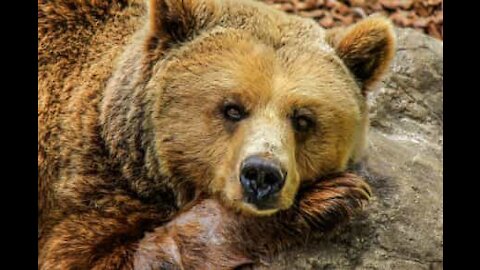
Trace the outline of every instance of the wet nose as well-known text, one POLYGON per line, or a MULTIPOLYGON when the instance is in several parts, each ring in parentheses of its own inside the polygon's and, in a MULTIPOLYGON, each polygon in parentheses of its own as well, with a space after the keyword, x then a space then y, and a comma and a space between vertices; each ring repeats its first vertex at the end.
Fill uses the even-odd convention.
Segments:
POLYGON ((242 163, 240 175, 240 181, 243 187, 244 193, 248 202, 252 203, 258 206, 272 198, 283 187, 285 180, 285 173, 283 173, 278 163, 268 159, 257 156, 251 156, 242 163))

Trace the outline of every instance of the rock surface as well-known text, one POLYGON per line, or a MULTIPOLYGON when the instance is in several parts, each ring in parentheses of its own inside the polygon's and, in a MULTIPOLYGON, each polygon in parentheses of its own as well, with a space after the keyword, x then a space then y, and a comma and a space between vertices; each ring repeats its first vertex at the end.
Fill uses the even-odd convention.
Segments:
POLYGON ((406 29, 397 29, 398 44, 397 53, 390 73, 376 91, 370 97, 372 126, 369 137, 369 150, 366 171, 375 196, 365 212, 330 236, 313 240, 300 250, 294 250, 282 254, 267 266, 257 269, 417 269, 443 269, 443 69, 443 42, 439 41, 414 30, 406 29))

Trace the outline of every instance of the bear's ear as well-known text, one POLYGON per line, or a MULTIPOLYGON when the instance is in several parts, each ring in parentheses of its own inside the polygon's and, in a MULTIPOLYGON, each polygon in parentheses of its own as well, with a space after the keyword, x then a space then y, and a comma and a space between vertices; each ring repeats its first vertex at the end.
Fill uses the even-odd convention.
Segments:
POLYGON ((341 29, 328 29, 326 39, 329 44, 333 46, 337 54, 353 74, 360 85, 364 94, 368 91, 371 86, 380 79, 387 69, 394 55, 395 49, 395 36, 392 24, 388 19, 378 16, 372 16, 361 21, 347 28, 341 29))
POLYGON ((191 38, 200 31, 213 23, 220 13, 220 6, 217 0, 149 0, 148 4, 149 20, 149 37, 153 42, 150 46, 160 45, 164 48, 176 43, 180 43, 191 38))

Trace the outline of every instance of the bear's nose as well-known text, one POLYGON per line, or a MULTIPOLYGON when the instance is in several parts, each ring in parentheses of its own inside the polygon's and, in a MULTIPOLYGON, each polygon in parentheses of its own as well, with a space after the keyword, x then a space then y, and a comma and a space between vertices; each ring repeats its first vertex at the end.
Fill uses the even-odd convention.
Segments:
POLYGON ((240 181, 243 187, 247 201, 254 204, 260 208, 269 207, 264 204, 269 202, 283 186, 285 181, 285 175, 282 171, 280 166, 275 162, 271 160, 257 156, 251 156, 242 163, 240 175, 240 181))

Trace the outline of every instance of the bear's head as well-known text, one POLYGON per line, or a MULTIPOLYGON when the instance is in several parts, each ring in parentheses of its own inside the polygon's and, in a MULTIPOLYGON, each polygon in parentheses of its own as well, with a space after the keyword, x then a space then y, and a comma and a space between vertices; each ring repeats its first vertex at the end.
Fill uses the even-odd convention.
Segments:
POLYGON ((324 30, 314 21, 283 13, 258 2, 239 0, 151 0, 149 4, 149 16, 147 25, 142 34, 146 60, 151 70, 145 87, 148 98, 153 103, 150 116, 155 152, 159 160, 159 170, 170 179, 177 179, 203 192, 219 196, 227 205, 247 213, 266 215, 291 206, 300 186, 328 174, 343 171, 361 155, 368 124, 366 98, 368 92, 386 70, 394 54, 394 32, 389 20, 379 17, 371 17, 345 29, 324 30))

